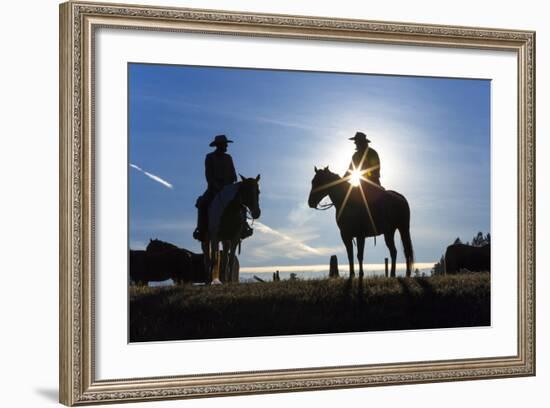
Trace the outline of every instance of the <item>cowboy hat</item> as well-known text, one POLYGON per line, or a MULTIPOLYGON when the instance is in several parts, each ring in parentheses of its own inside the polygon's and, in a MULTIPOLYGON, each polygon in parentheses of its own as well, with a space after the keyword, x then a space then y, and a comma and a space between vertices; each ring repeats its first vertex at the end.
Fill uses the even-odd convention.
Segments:
POLYGON ((348 140, 363 141, 369 143, 371 142, 366 136, 363 132, 356 132, 355 136, 348 139, 348 140))
POLYGON ((212 147, 222 144, 233 143, 233 141, 228 139, 227 139, 226 135, 222 134, 223 135, 219 135, 215 136, 214 140, 208 145, 212 147))

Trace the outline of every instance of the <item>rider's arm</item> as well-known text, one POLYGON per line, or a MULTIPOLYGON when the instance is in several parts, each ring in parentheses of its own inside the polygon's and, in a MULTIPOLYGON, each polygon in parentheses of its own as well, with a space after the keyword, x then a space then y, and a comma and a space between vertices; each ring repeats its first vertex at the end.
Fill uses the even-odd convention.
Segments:
POLYGON ((205 161, 205 175, 208 186, 210 188, 218 189, 217 182, 215 178, 214 169, 214 164, 212 160, 210 155, 207 155, 205 161))
POLYGON ((230 172, 231 176, 232 183, 236 182, 237 181, 237 177, 235 168, 231 156, 229 156, 230 169, 231 173, 230 172))
MULTIPOLYGON (((355 161, 354 161, 356 158, 356 154, 354 154, 351 159, 350 164, 347 171, 346 172, 344 176, 351 174, 351 173, 356 167, 355 161)), ((359 164, 358 162, 357 165, 359 164)))
POLYGON ((378 154, 375 150, 370 150, 368 159, 369 163, 368 164, 369 168, 372 168, 371 172, 374 176, 380 177, 380 162, 378 154))

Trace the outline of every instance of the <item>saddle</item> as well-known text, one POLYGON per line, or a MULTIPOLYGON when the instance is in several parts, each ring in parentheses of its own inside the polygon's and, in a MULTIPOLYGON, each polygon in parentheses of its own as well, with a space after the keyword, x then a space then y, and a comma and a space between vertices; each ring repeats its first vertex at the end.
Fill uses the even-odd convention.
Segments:
MULTIPOLYGON (((202 195, 197 198, 195 206, 199 209, 199 212, 203 211, 205 229, 207 229, 210 235, 214 232, 219 230, 219 226, 225 209, 229 203, 233 201, 239 190, 240 184, 237 183, 227 185, 220 191, 212 196, 211 192, 207 191, 202 195)), ((242 206, 241 221, 243 226, 242 230, 241 239, 245 239, 253 234, 253 230, 248 224, 246 220, 246 208, 242 206)), ((201 234, 196 230, 196 239, 199 239, 201 234)))
POLYGON ((237 183, 227 185, 220 191, 216 194, 209 205, 207 210, 208 228, 209 232, 217 231, 224 211, 228 204, 234 199, 238 192, 240 185, 237 183))
POLYGON ((379 189, 371 185, 365 185, 366 183, 363 185, 365 197, 368 204, 368 211, 366 210, 363 198, 359 189, 354 189, 349 200, 350 201, 349 205, 354 208, 355 216, 363 220, 366 224, 360 228, 366 228, 366 236, 373 237, 380 234, 380 231, 385 230, 386 214, 387 209, 385 204, 387 199, 388 192, 389 191, 382 187, 379 189))

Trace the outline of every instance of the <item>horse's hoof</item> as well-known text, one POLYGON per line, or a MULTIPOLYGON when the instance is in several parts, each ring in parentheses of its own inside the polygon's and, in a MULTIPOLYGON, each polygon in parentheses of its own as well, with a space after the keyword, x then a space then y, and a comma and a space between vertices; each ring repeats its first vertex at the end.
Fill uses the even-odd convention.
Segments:
POLYGON ((211 285, 220 285, 223 283, 218 279, 214 279, 211 283, 211 285))

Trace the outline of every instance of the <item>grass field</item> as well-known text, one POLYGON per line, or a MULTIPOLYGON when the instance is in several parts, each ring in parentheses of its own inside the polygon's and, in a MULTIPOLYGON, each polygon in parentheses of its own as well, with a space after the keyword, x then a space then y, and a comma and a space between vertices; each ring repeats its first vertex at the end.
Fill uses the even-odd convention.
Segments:
POLYGON ((305 280, 195 287, 188 285, 158 288, 130 287, 130 341, 132 342, 305 334, 458 327, 485 326, 490 325, 490 273, 474 273, 461 275, 438 276, 421 278, 388 278, 378 277, 350 282, 346 279, 331 279, 305 280))

